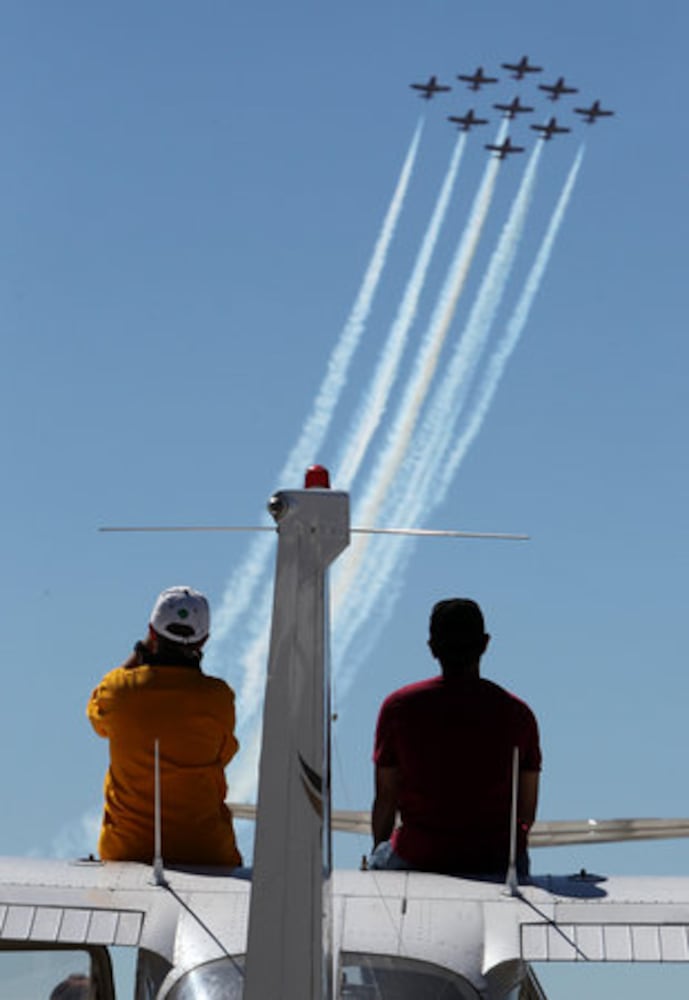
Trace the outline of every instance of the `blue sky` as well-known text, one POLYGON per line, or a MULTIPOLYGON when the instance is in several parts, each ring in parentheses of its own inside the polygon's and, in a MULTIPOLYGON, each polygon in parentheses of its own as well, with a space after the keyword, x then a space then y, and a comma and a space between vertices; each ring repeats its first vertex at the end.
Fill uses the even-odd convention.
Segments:
MULTIPOLYGON (((504 335, 575 159, 584 145, 583 160, 543 280, 483 422, 440 503, 433 491, 421 519, 426 527, 528 532, 529 543, 431 540, 409 544, 344 653, 336 630, 336 805, 360 809, 371 801, 370 748, 378 705, 388 690, 434 671, 425 646, 428 609, 438 597, 468 593, 482 603, 494 639, 483 672, 525 697, 539 716, 544 747, 541 818, 688 815, 685 783, 676 778, 688 751, 684 619, 688 554, 686 432, 687 195, 684 64, 689 14, 680 2, 598 4, 415 2, 200 4, 49 4, 6 2, 0 44, 0 310, 2 317, 2 524, 6 683, 0 711, 4 816, 0 852, 89 850, 81 819, 98 811, 107 749, 88 729, 83 706, 92 686, 140 638, 158 590, 184 581, 206 591, 216 609, 234 600, 250 564, 248 535, 99 535, 106 524, 260 524, 272 490, 301 484, 277 480, 309 414, 360 288, 415 131, 424 119, 414 167, 372 304, 327 436, 310 459, 335 469, 392 324, 455 147, 456 133, 445 117, 473 107, 492 122, 470 134, 384 422, 351 487, 353 508, 380 471, 382 447, 486 168, 499 120, 491 104, 519 94, 538 111, 510 132, 528 151, 503 163, 437 371, 441 377, 463 333, 536 141, 528 124, 555 115, 573 130, 543 146, 516 257, 487 340, 484 365, 504 335), (455 77, 481 64, 490 72, 527 53, 545 72, 519 86, 502 71, 494 90, 470 93, 455 77), (430 102, 421 101, 408 85, 435 74, 454 89, 430 102), (552 105, 536 87, 563 74, 580 93, 552 105), (587 128, 571 110, 596 98, 617 114, 587 128)), ((686 874, 689 849, 681 844, 540 852, 534 870, 686 874)), ((208 658, 239 692, 246 688, 246 644, 261 623, 246 611, 208 658)), ((353 865, 369 845, 337 842, 339 863, 353 865)), ((400 509, 391 488, 377 519, 400 509)))

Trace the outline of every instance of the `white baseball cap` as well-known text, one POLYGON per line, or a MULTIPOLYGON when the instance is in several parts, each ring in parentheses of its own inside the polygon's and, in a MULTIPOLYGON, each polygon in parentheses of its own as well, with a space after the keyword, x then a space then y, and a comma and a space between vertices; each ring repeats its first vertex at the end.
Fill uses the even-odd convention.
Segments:
POLYGON ((210 625, 210 614, 208 602, 204 595, 189 587, 179 586, 166 589, 158 596, 151 615, 150 624, 157 634, 177 643, 189 645, 201 642, 208 636, 210 625))

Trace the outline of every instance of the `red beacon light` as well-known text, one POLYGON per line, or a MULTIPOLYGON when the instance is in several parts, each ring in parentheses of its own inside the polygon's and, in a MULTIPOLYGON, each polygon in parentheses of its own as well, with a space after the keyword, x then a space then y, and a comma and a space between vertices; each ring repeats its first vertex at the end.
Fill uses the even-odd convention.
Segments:
POLYGON ((320 488, 330 489, 330 479, 328 470, 324 466, 318 465, 312 465, 306 471, 304 484, 306 489, 320 488))

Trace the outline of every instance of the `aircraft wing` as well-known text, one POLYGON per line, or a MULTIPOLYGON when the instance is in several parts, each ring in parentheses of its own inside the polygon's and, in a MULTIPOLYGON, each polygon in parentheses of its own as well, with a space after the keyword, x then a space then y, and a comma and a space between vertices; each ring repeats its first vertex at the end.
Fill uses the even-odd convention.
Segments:
MULTIPOLYGON (((371 815, 369 810, 332 810, 331 819, 331 824, 333 831, 363 834, 370 836, 371 832, 371 815)), ((233 814, 234 819, 255 820, 256 816, 256 804, 236 803, 227 801, 227 804, 233 814)))
MULTIPOLYGON (((393 966, 396 960, 417 960, 450 969, 463 976, 479 995, 504 998, 518 995, 512 988, 524 972, 524 962, 689 962, 689 878, 610 878, 582 875, 533 877, 531 884, 520 886, 514 895, 507 894, 502 884, 418 873, 386 872, 335 872, 335 894, 344 900, 336 928, 336 947, 367 954, 375 967, 374 951, 393 966)), ((518 996, 543 997, 534 986, 533 992, 520 992, 518 996)))
POLYGON ((529 843, 530 847, 555 846, 592 843, 619 842, 633 840, 646 840, 684 838, 689 837, 689 819, 630 818, 609 820, 545 821, 535 823, 530 832, 529 843))
MULTIPOLYGON (((624 818, 607 820, 579 820, 537 821, 530 830, 529 843, 530 848, 561 846, 583 844, 621 842, 631 840, 679 839, 689 837, 689 819, 635 818, 624 818)), ((371 836, 370 810, 332 810, 332 830, 340 832, 356 833, 371 836)), ((255 820, 256 805, 228 803, 236 819, 255 820)))

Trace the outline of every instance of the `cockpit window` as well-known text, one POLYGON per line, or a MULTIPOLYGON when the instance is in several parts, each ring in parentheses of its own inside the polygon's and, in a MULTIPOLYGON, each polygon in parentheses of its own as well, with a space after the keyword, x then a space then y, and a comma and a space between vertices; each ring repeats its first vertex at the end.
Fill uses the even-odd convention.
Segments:
MULTIPOLYGON (((341 1000, 479 1000, 478 994, 466 980, 450 972, 429 964, 402 959, 349 953, 342 955, 340 966, 340 987, 338 995, 341 1000)), ((181 977, 166 994, 166 1000, 241 1000, 244 982, 243 971, 243 958, 236 959, 222 958, 195 968, 181 977)))
POLYGON ((220 958, 192 969, 178 980, 166 995, 171 1000, 238 1000, 242 997, 244 981, 243 970, 243 959, 220 958))
POLYGON ((91 961, 91 956, 88 951, 79 949, 40 949, 32 948, 7 950, 3 948, 0 952, 0 1000, 33 1000, 39 998, 62 1000, 101 1000, 104 996, 111 997, 110 993, 103 989, 91 961))
POLYGON ((468 981, 448 971, 432 965, 405 959, 351 953, 342 955, 340 970, 340 997, 344 1000, 478 1000, 478 994, 468 981))

